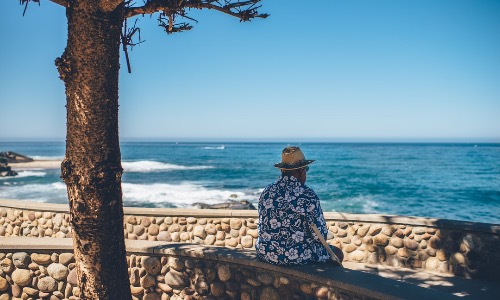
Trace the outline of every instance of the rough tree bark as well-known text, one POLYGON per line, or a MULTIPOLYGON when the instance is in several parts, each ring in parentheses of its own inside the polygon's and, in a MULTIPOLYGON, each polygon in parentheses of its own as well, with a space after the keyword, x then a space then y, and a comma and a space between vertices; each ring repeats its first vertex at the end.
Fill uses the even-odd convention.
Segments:
POLYGON ((61 166, 62 178, 67 185, 77 273, 82 299, 131 299, 127 269, 123 227, 123 211, 121 181, 122 172, 118 130, 118 87, 120 38, 124 9, 123 4, 110 12, 106 12, 99 8, 99 0, 73 0, 67 8, 68 32, 67 46, 62 56, 55 61, 66 88, 67 106, 67 134, 65 158, 61 166))

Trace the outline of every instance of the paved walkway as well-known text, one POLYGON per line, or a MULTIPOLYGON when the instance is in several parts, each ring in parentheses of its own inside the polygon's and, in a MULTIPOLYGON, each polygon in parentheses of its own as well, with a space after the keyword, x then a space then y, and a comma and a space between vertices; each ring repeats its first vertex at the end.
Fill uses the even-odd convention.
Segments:
POLYGON ((426 271, 420 271, 404 268, 400 268, 378 265, 363 264, 359 263, 345 262, 344 267, 351 270, 359 271, 374 274, 386 278, 404 282, 427 289, 435 290, 456 296, 457 298, 470 299, 500 299, 500 281, 490 281, 474 279, 468 279, 461 277, 434 272, 426 271))

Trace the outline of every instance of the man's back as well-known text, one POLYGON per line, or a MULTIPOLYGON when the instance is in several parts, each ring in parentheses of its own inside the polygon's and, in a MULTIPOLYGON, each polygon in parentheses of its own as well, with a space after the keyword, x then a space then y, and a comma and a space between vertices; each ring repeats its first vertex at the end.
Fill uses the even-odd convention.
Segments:
POLYGON ((276 182, 266 187, 260 198, 258 207, 259 213, 259 235, 256 245, 257 252, 260 258, 270 263, 277 264, 304 264, 310 262, 327 261, 330 257, 319 241, 314 238, 309 227, 310 222, 316 224, 322 235, 326 238, 327 230, 319 200, 315 192, 293 176, 280 176, 276 182))

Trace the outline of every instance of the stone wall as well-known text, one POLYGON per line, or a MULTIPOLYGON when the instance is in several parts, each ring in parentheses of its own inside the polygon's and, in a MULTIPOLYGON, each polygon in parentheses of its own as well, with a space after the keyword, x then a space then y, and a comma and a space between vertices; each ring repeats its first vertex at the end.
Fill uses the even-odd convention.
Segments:
MULTIPOLYGON (((412 268, 416 269, 420 268, 467 277, 499 279, 495 271, 500 268, 500 225, 419 218, 372 215, 325 213, 328 229, 328 242, 342 249, 344 253, 346 261, 352 261, 412 268)), ((248 249, 253 249, 257 235, 257 212, 252 211, 168 209, 125 208, 124 234, 127 239, 172 242, 183 242, 248 249)), ((71 237, 71 228, 69 224, 69 214, 65 205, 47 204, 0 200, 0 236, 53 237, 60 238, 71 237)))
MULTIPOLYGON (((373 297, 382 297, 380 293, 350 286, 346 284, 333 284, 324 278, 316 280, 314 276, 308 275, 296 270, 291 270, 256 262, 255 257, 246 253, 220 253, 221 249, 207 248, 191 250, 186 252, 178 250, 184 246, 178 245, 167 249, 162 247, 158 254, 146 253, 131 253, 129 249, 127 257, 130 285, 133 299, 151 300, 230 299, 261 300, 280 299, 369 299, 373 297), (220 259, 222 255, 226 259, 220 259)), ((56 250, 10 250, 0 246, 0 300, 63 299, 79 299, 80 290, 77 286, 76 271, 73 252, 64 248, 56 250)), ((69 245, 67 240, 57 239, 59 244, 69 245)))

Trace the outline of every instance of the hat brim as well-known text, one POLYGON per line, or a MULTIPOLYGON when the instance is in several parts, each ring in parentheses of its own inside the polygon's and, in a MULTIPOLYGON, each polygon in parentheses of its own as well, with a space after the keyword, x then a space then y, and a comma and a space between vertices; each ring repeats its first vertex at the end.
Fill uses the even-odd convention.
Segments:
POLYGON ((305 160, 298 163, 299 164, 294 164, 280 163, 275 164, 274 167, 278 168, 282 170, 294 170, 302 168, 314 162, 316 160, 305 160))

